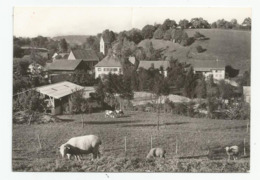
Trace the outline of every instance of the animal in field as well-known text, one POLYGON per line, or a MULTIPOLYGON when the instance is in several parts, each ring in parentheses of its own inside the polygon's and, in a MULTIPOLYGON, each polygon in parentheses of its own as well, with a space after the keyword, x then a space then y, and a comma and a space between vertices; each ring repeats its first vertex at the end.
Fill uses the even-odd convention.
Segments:
POLYGON ((152 148, 149 152, 147 156, 145 157, 148 159, 153 158, 151 157, 156 157, 165 158, 166 151, 162 148, 152 148))
POLYGON ((116 115, 120 117, 124 115, 124 114, 123 110, 119 109, 120 110, 116 110, 114 111, 116 115))
POLYGON ((65 143, 60 146, 60 152, 63 158, 67 155, 68 159, 70 159, 72 155, 73 156, 78 160, 80 161, 81 159, 81 155, 88 154, 93 154, 93 159, 95 159, 98 157, 100 157, 99 146, 102 144, 100 138, 94 135, 86 135, 84 136, 74 137, 70 139, 65 143))
POLYGON ((105 113, 105 118, 109 117, 114 118, 115 118, 115 112, 110 110, 106 110, 105 113))
POLYGON ((235 145, 234 146, 226 147, 225 149, 228 156, 228 162, 231 158, 232 156, 233 158, 233 160, 237 160, 238 159, 239 151, 239 147, 235 145))

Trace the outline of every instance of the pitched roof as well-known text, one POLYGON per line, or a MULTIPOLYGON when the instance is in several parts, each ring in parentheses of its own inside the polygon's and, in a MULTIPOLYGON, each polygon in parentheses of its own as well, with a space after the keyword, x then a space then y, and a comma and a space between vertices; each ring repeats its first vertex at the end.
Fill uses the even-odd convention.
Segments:
POLYGON ((54 98, 58 99, 62 97, 66 96, 73 93, 74 92, 83 89, 83 87, 73 83, 66 81, 62 81, 64 82, 61 82, 44 86, 38 87, 37 86, 36 91, 54 98))
POLYGON ((225 69, 225 61, 219 60, 191 60, 191 61, 187 63, 190 63, 192 65, 195 71, 211 71, 213 69, 225 69))
POLYGON ((107 56, 98 63, 94 66, 96 67, 122 67, 122 65, 120 60, 117 56, 111 55, 113 56, 107 56))
POLYGON ((160 69, 160 67, 164 67, 163 68, 165 71, 169 66, 170 68, 170 64, 169 61, 140 61, 138 68, 143 67, 141 68, 148 69, 149 69, 153 63, 155 69, 160 69))
POLYGON ((91 49, 83 50, 85 49, 75 49, 77 50, 72 50, 72 52, 76 59, 82 59, 84 61, 99 61, 99 59, 95 51, 91 49))
POLYGON ((83 60, 57 60, 52 63, 50 65, 49 63, 48 70, 75 70, 79 65, 82 61, 83 60))

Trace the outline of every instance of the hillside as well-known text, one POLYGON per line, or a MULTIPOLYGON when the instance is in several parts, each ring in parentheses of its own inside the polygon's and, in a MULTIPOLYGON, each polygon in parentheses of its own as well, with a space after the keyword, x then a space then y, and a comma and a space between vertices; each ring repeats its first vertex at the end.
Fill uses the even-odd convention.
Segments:
POLYGON ((190 59, 215 60, 215 59, 224 60, 226 63, 226 65, 231 65, 235 68, 240 69, 240 73, 243 73, 243 71, 248 70, 250 66, 251 54, 251 32, 249 31, 228 30, 214 29, 190 29, 186 31, 191 38, 197 30, 202 34, 209 38, 209 40, 204 40, 202 41, 198 40, 194 42, 191 46, 185 47, 179 45, 179 44, 168 41, 151 39, 153 40, 144 40, 137 45, 145 48, 146 41, 152 41, 153 45, 155 49, 164 49, 163 54, 166 58, 173 57, 177 59, 182 62, 189 62, 190 59), (206 51, 202 53, 198 53, 196 49, 197 45, 201 45, 206 51))
POLYGON ((65 38, 68 43, 71 44, 76 44, 81 45, 85 42, 87 37, 89 36, 87 35, 68 35, 64 36, 58 36, 51 38, 54 40, 59 40, 65 38))

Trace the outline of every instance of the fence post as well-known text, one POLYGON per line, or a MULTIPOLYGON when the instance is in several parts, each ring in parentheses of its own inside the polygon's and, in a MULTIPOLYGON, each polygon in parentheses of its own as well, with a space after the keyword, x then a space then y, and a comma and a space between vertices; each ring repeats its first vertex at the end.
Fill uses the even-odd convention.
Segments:
POLYGON ((124 139, 125 140, 125 144, 124 142, 125 148, 125 157, 127 152, 126 141, 126 135, 124 139))
POLYGON ((82 124, 82 128, 84 128, 84 119, 82 114, 81 113, 82 124))
POLYGON ((40 140, 39 133, 37 136, 40 149, 42 149, 42 146, 40 140))
POLYGON ((246 152, 245 143, 246 143, 245 140, 246 141, 244 137, 244 157, 245 155, 246 157, 246 152))
POLYGON ((151 135, 151 137, 151 150, 153 146, 152 137, 151 135))
POLYGON ((178 140, 176 135, 176 147, 175 150, 177 156, 178 153, 178 140))

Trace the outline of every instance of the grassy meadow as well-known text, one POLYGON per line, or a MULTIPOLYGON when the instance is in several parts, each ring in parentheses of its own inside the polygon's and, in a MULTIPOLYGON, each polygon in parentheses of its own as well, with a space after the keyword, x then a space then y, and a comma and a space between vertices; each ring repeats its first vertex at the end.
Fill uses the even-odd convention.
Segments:
POLYGON ((177 43, 174 43, 171 41, 152 39, 151 40, 147 39, 140 42, 138 46, 146 48, 146 43, 151 41, 155 49, 163 49, 163 56, 168 57, 172 57, 179 60, 181 62, 189 62, 189 60, 199 59, 200 60, 215 60, 217 59, 225 61, 226 65, 231 65, 232 67, 240 70, 240 73, 242 73, 250 68, 251 60, 251 31, 232 30, 216 29, 185 29, 189 37, 193 37, 197 31, 204 35, 209 40, 197 40, 189 46, 184 47, 177 43), (199 44, 205 51, 201 53, 198 53, 196 48, 199 44))
POLYGON ((84 114, 84 129, 82 126, 81 115, 67 115, 57 116, 61 120, 55 123, 43 124, 23 125, 13 124, 13 153, 12 157, 13 171, 51 171, 116 172, 245 172, 249 171, 249 138, 249 132, 246 132, 247 128, 247 121, 233 120, 223 120, 199 119, 168 114, 161 114, 160 121, 159 132, 157 129, 157 113, 135 112, 126 112, 125 117, 117 118, 104 118, 104 113, 84 114), (84 156, 84 160, 80 162, 73 160, 62 159, 59 153, 58 147, 72 137, 79 136, 89 134, 94 134, 99 136, 102 140, 102 145, 100 148, 102 157, 91 162, 92 155, 84 156), (241 156, 237 162, 232 161, 227 162, 224 147, 228 145, 240 145, 241 149, 241 156), (166 159, 156 159, 146 160, 145 158, 151 147, 152 140, 152 147, 163 147, 166 151, 166 159), (244 137, 246 140, 246 157, 243 153, 243 143, 244 137))

